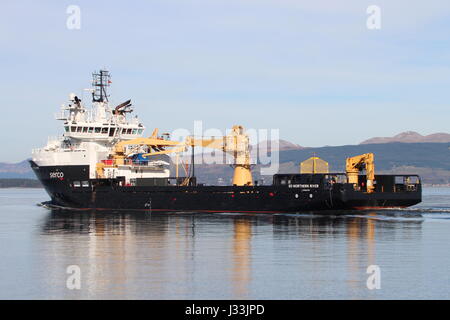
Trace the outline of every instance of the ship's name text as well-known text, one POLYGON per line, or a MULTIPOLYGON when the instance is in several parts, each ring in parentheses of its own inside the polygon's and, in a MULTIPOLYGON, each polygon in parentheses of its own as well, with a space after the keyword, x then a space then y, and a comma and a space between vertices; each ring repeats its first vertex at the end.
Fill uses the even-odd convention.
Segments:
POLYGON ((290 183, 289 188, 319 188, 319 184, 291 184, 290 183))

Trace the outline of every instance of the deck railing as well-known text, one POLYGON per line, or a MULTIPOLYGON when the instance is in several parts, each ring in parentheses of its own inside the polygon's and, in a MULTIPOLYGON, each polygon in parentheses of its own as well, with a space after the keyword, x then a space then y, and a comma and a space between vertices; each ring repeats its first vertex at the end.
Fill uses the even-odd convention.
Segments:
POLYGON ((151 166, 155 166, 152 161, 146 160, 138 160, 126 159, 122 161, 124 162, 119 162, 113 159, 107 159, 105 160, 101 160, 101 163, 105 164, 107 166, 127 165, 134 166, 146 166, 144 167, 151 166))

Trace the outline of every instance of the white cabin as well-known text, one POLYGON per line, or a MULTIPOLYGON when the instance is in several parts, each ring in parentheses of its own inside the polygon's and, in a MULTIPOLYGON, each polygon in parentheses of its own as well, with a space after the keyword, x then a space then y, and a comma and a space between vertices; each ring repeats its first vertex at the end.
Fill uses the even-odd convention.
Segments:
MULTIPOLYGON (((142 137, 146 127, 136 117, 127 120, 127 113, 132 113, 130 100, 114 108, 110 107, 104 87, 99 99, 93 92, 93 101, 92 108, 88 110, 75 94, 70 94, 68 106, 63 105, 60 112, 56 116, 57 120, 63 121, 64 133, 61 137, 50 139, 46 146, 32 151, 32 160, 40 166, 90 165, 90 179, 96 178, 96 164, 109 158, 113 147, 117 142, 142 137)), ((125 176, 127 181, 137 178, 169 177, 168 163, 158 161, 148 161, 145 166, 141 163, 137 164, 129 160, 126 165, 108 170, 107 177, 112 178, 119 176, 125 176)), ((106 71, 101 71, 102 77, 110 77, 106 71)), ((104 78, 100 85, 106 87, 104 78)), ((98 93, 99 88, 92 91, 98 93)), ((97 82, 94 86, 99 86, 97 82)))

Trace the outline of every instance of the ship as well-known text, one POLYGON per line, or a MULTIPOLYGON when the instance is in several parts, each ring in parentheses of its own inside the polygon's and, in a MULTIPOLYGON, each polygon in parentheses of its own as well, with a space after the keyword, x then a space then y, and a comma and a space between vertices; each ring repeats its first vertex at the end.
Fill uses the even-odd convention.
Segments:
POLYGON ((347 157, 346 162, 346 171, 334 173, 313 170, 287 174, 273 174, 271 184, 267 185, 253 181, 249 137, 242 125, 234 125, 228 134, 221 137, 203 137, 187 136, 183 141, 172 141, 169 134, 159 134, 156 128, 148 138, 144 136, 145 126, 137 116, 132 117, 133 107, 130 99, 116 106, 111 104, 108 91, 111 81, 111 75, 106 69, 93 73, 92 88, 88 90, 92 98, 91 108, 87 108, 84 102, 76 94, 70 93, 68 105, 63 104, 55 119, 63 122, 64 133, 58 138, 49 139, 45 147, 32 150, 31 168, 44 187, 50 198, 45 204, 53 208, 89 210, 136 210, 174 212, 180 211, 189 212, 292 213, 311 211, 367 210, 409 207, 421 202, 422 189, 420 177, 416 175, 375 174, 374 153, 347 157), (218 150, 232 157, 234 173, 230 185, 209 185, 198 182, 195 173, 194 147, 203 147, 218 150), (190 165, 179 160, 179 154, 192 151, 190 165))

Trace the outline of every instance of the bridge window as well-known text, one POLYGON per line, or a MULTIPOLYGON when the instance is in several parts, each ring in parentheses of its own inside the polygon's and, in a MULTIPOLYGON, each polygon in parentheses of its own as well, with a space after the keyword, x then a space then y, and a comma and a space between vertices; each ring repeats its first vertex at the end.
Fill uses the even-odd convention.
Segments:
POLYGON ((82 127, 77 127, 77 132, 82 132, 82 127))
POLYGON ((95 129, 95 133, 100 133, 101 132, 101 128, 100 127, 96 127, 95 129))
POLYGON ((71 132, 76 132, 76 127, 74 126, 71 127, 71 132))
POLYGON ((138 134, 142 134, 143 130, 144 129, 139 129, 138 132, 138 134))
POLYGON ((88 132, 91 133, 93 132, 94 128, 93 127, 89 127, 89 128, 88 132))
POLYGON ((135 134, 137 133, 137 129, 133 129, 132 134, 136 135, 135 134))
POLYGON ((65 126, 65 132, 69 132, 69 127, 67 126, 65 126))
POLYGON ((83 133, 87 133, 88 127, 83 127, 83 133))
POLYGON ((106 127, 102 127, 102 129, 101 133, 103 134, 107 134, 108 132, 108 128, 106 127))

